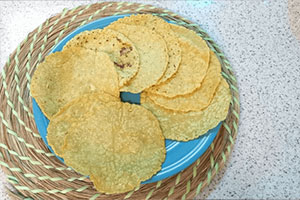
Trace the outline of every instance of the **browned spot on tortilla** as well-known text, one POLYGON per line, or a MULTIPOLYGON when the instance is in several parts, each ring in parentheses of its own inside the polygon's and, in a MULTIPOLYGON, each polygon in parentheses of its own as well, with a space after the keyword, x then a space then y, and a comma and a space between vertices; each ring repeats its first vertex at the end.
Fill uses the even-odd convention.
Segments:
POLYGON ((126 48, 127 47, 122 47, 120 51, 120 54, 121 56, 126 55, 131 51, 132 51, 132 47, 126 48))

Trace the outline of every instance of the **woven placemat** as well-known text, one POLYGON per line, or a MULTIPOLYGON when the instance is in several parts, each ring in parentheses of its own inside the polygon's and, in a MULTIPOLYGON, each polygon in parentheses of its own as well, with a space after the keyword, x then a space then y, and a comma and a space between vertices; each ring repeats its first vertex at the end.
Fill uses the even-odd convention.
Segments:
POLYGON ((229 63, 220 49, 207 34, 197 25, 183 18, 172 12, 149 5, 121 2, 103 2, 95 4, 77 7, 71 10, 66 10, 55 16, 50 18, 29 34, 11 55, 2 71, 0 79, 0 115, 1 119, 0 128, 0 164, 7 175, 8 180, 16 190, 10 192, 11 196, 17 199, 116 199, 181 199, 192 198, 199 194, 203 188, 209 184, 214 176, 225 163, 232 149, 237 132, 239 117, 239 99, 236 79, 229 63), (222 73, 230 86, 232 98, 228 115, 215 139, 206 152, 194 163, 188 168, 173 176, 158 182, 142 185, 133 191, 124 194, 112 195, 99 194, 93 187, 93 185, 88 178, 77 173, 65 165, 54 156, 45 145, 37 130, 32 112, 32 100, 29 89, 30 81, 35 68, 58 42, 76 28, 97 19, 113 15, 125 14, 127 13, 151 13, 159 16, 196 31, 209 45, 219 58, 222 64, 222 73))

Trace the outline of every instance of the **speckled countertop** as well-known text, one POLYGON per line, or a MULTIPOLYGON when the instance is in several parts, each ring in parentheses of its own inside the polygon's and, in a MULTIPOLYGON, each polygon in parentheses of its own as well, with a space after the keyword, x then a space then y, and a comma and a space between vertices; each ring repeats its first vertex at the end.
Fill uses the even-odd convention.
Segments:
MULTIPOLYGON (((300 199, 300 82, 300 43, 297 39, 296 32, 300 30, 299 14, 292 22, 299 24, 290 26, 288 8, 288 2, 284 0, 251 0, 245 1, 233 0, 174 1, 165 1, 146 1, 151 4, 172 10, 201 25, 220 46, 228 57, 236 74, 240 89, 241 109, 240 127, 234 150, 229 161, 224 169, 219 173, 210 186, 197 198, 220 199, 275 199, 300 199), (290 31, 293 26, 294 34, 290 31)), ((81 1, 77 2, 65 1, 0 1, 0 63, 1 69, 8 56, 17 46, 26 35, 49 17, 59 12, 64 8, 72 8, 81 4, 91 3, 96 1, 81 1)), ((6 183, 5 176, 1 170, 0 177, 0 199, 8 199, 5 190, 6 183)), ((299 0, 294 0, 299 7, 297 14, 300 10, 300 4, 299 0)))

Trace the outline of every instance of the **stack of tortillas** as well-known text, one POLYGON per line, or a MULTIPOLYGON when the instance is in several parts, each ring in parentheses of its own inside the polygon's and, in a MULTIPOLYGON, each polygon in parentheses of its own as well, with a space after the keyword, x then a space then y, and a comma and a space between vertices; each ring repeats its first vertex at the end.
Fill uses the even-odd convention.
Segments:
POLYGON ((61 52, 57 52, 50 55, 37 67, 31 82, 31 93, 44 113, 50 121, 48 128, 47 139, 56 154, 64 158, 65 163, 84 175, 89 175, 97 190, 104 193, 120 193, 132 190, 143 181, 148 179, 161 169, 161 165, 165 158, 165 148, 164 139, 187 141, 198 137, 218 125, 219 122, 225 119, 229 108, 230 94, 228 85, 221 75, 221 66, 217 57, 208 47, 205 41, 193 31, 180 26, 167 23, 162 19, 149 14, 132 16, 119 19, 103 29, 82 32, 69 41, 61 52), (141 105, 137 105, 120 102, 120 92, 141 93, 141 105))

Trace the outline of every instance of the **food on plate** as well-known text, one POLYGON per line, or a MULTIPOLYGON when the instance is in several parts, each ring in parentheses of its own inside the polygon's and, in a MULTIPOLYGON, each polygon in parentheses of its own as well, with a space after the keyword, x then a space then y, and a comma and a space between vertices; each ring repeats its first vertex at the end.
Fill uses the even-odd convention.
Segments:
POLYGON ((161 18, 148 14, 140 14, 122 18, 112 23, 103 29, 85 31, 77 35, 66 44, 62 51, 48 55, 43 62, 38 65, 31 82, 31 93, 43 112, 50 120, 47 130, 47 141, 57 155, 63 158, 65 163, 79 173, 89 177, 98 191, 107 194, 113 194, 131 191, 150 178, 160 170, 166 156, 165 139, 181 141, 188 141, 199 137, 218 125, 227 115, 231 98, 230 90, 228 84, 221 74, 221 64, 216 54, 210 50, 205 41, 195 32, 184 27, 168 23, 161 18), (140 105, 126 103, 121 101, 119 92, 141 93, 140 105))
POLYGON ((55 114, 67 103, 76 98, 86 93, 103 91, 117 97, 119 96, 119 91, 118 76, 113 66, 113 63, 107 54, 102 52, 96 52, 88 49, 80 48, 70 48, 60 52, 53 53, 47 56, 43 62, 38 65, 36 71, 35 71, 31 81, 31 93, 45 115, 49 120, 55 114))
POLYGON ((137 74, 140 67, 140 63, 139 54, 136 48, 133 43, 129 39, 119 32, 108 29, 102 30, 104 29, 95 29, 97 30, 85 31, 77 35, 68 42, 64 48, 65 49, 76 47, 82 47, 88 49, 95 50, 93 51, 103 52, 107 53, 110 57, 119 76, 119 86, 122 87, 127 83, 137 74))
POLYGON ((132 15, 128 17, 121 18, 115 22, 113 23, 120 23, 132 25, 138 25, 147 27, 153 30, 157 33, 165 40, 167 47, 168 52, 169 60, 166 70, 164 74, 161 78, 156 84, 159 84, 166 81, 167 80, 174 74, 177 72, 181 59, 181 48, 177 37, 173 31, 172 32, 170 24, 161 18, 152 15, 146 14, 139 14, 137 15, 132 15))
POLYGON ((194 45, 198 47, 199 49, 200 50, 205 51, 209 51, 209 48, 205 40, 202 39, 195 31, 185 28, 185 27, 173 24, 170 24, 172 30, 178 37, 186 39, 194 45))
POLYGON ((209 50, 202 51, 194 45, 190 43, 187 39, 179 38, 181 49, 182 54, 181 55, 181 62, 179 66, 178 71, 167 81, 161 84, 153 86, 147 90, 147 92, 158 95, 164 96, 170 98, 191 93, 201 86, 202 81, 206 74, 209 62, 210 54, 209 50))
POLYGON ((219 122, 225 119, 227 115, 231 98, 230 91, 227 82, 223 78, 220 83, 214 96, 212 101, 208 107, 201 111, 193 111, 185 113, 168 110, 158 106, 151 101, 147 96, 142 94, 141 101, 141 105, 152 112, 156 117, 160 123, 163 133, 166 139, 177 140, 182 141, 186 141, 194 139, 204 134, 209 130, 217 126, 219 122))
POLYGON ((75 124, 79 123, 80 121, 93 114, 94 110, 95 104, 105 104, 111 102, 120 102, 120 99, 107 93, 102 92, 100 93, 91 93, 80 96, 75 99, 67 104, 57 113, 52 117, 47 129, 47 140, 49 144, 57 155, 62 156, 63 151, 62 148, 64 144, 64 138, 69 131, 70 127, 75 124))
POLYGON ((169 58, 166 43, 161 36, 151 29, 147 27, 143 26, 122 24, 123 23, 113 23, 108 26, 104 29, 112 29, 119 32, 123 34, 131 40, 136 47, 139 53, 140 61, 140 68, 136 76, 125 86, 121 88, 121 91, 135 93, 139 93, 157 83, 164 74, 165 70, 166 70, 169 58))
POLYGON ((85 175, 89 175, 97 190, 105 194, 121 193, 129 191, 139 186, 141 182, 151 178, 156 172, 160 170, 162 164, 165 159, 165 143, 163 135, 158 122, 151 112, 140 106, 121 102, 112 102, 104 103, 95 99, 91 98, 86 102, 90 107, 82 107, 81 103, 74 103, 73 106, 68 108, 65 112, 78 106, 78 112, 82 119, 69 128, 68 132, 65 136, 64 145, 62 148, 62 156, 68 166, 85 175))
POLYGON ((211 57, 206 76, 204 78, 200 88, 196 89, 195 91, 190 94, 175 97, 171 98, 167 98, 159 95, 152 95, 151 93, 147 95, 154 103, 160 106, 170 110, 186 112, 191 111, 198 111, 202 110, 207 107, 210 103, 222 77, 221 76, 221 65, 216 55, 211 51, 211 57))

